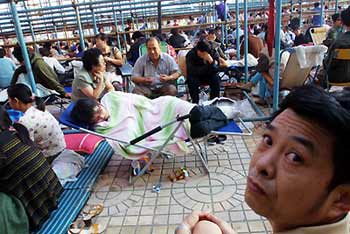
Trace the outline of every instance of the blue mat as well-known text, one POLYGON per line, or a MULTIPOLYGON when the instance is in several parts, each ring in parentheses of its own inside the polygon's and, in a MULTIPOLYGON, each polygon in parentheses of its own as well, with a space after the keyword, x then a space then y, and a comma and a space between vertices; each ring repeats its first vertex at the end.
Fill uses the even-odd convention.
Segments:
POLYGON ((90 195, 89 191, 85 189, 79 189, 75 190, 65 190, 62 194, 59 201, 58 207, 59 208, 52 212, 50 217, 42 226, 40 230, 33 233, 42 234, 67 234, 70 225, 75 219, 80 212, 80 211, 84 206, 88 199, 90 195))
POLYGON ((233 132, 238 133, 242 133, 242 131, 240 127, 239 127, 235 121, 230 121, 228 124, 221 128, 215 131, 216 132, 224 132, 231 133, 233 132))
POLYGON ((66 234, 70 225, 76 218, 86 203, 91 193, 91 189, 96 180, 105 166, 113 155, 113 150, 107 141, 102 141, 91 155, 85 156, 87 166, 79 173, 77 181, 67 183, 64 187, 64 191, 59 199, 58 208, 54 211, 52 213, 49 219, 42 225, 41 229, 33 233, 40 234, 66 234))

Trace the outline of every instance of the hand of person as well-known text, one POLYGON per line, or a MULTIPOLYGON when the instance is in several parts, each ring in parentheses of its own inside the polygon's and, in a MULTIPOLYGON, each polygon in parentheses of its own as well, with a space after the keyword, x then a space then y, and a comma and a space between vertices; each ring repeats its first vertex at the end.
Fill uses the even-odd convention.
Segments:
POLYGON ((160 74, 160 77, 159 78, 161 82, 164 82, 172 80, 172 77, 164 74, 160 74))
POLYGON ((109 62, 111 62, 112 58, 111 58, 107 56, 105 56, 104 59, 106 63, 109 62))
POLYGON ((104 76, 103 72, 97 72, 93 74, 95 82, 96 81, 99 85, 99 83, 103 83, 104 81, 104 76))
POLYGON ((154 78, 150 77, 145 77, 143 81, 143 83, 149 85, 153 83, 154 78))
POLYGON ((220 219, 212 214, 211 215, 210 213, 205 216, 205 219, 216 224, 220 229, 222 232, 222 234, 237 234, 231 227, 228 223, 220 219))
POLYGON ((202 59, 206 61, 210 64, 214 61, 211 55, 207 52, 205 52, 204 54, 203 52, 202 59))
POLYGON ((191 231, 199 221, 206 220, 214 223, 219 227, 222 232, 222 234, 236 234, 236 232, 231 228, 229 224, 213 215, 208 212, 204 211, 194 211, 188 216, 187 216, 183 222, 183 224, 189 228, 191 231))
POLYGON ((228 64, 226 60, 220 57, 219 58, 219 66, 222 67, 228 67, 228 64))

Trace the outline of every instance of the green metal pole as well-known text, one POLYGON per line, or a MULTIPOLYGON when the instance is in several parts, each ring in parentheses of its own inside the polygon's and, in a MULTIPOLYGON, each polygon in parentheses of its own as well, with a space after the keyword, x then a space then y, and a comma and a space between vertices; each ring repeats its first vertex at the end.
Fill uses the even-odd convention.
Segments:
POLYGON ((72 0, 72 4, 76 14, 76 18, 78 27, 79 35, 80 35, 79 42, 80 40, 80 45, 83 51, 85 50, 85 46, 84 39, 83 31, 80 18, 79 10, 77 5, 76 4, 76 0, 72 0))
POLYGON ((161 4, 161 0, 158 0, 157 6, 158 12, 158 18, 157 16, 158 22, 158 33, 161 34, 162 32, 162 22, 161 7, 162 9, 161 4))
POLYGON ((336 0, 335 3, 335 13, 339 12, 338 11, 338 0, 336 0))
POLYGON ((26 15, 29 25, 32 39, 35 44, 35 36, 33 28, 29 15, 27 11, 27 7, 25 1, 23 1, 23 6, 26 11, 26 15))
POLYGON ((320 12, 321 20, 321 26, 323 26, 324 22, 324 0, 322 0, 320 1, 321 5, 321 14, 320 12))
POLYGON ((249 34, 248 27, 248 13, 247 0, 244 0, 244 54, 245 72, 245 82, 248 82, 248 32, 249 34))
POLYGON ((119 31, 118 28, 118 23, 115 10, 113 6, 113 17, 116 28, 116 33, 118 46, 119 50, 120 50, 122 51, 123 47, 122 49, 121 44, 118 31, 119 31))
POLYGON ((37 96, 37 92, 36 85, 32 69, 28 53, 21 26, 16 7, 15 0, 9 0, 9 3, 14 23, 15 29, 19 44, 20 44, 22 53, 24 60, 25 65, 29 80, 32 90, 37 96))
POLYGON ((240 11, 239 4, 238 0, 236 0, 235 6, 236 14, 236 56, 238 61, 240 58, 240 46, 239 29, 240 25, 239 18, 240 11))
POLYGON ((96 16, 92 5, 90 5, 90 11, 92 12, 93 26, 93 30, 95 35, 99 34, 98 33, 96 18, 96 16))
POLYGON ((126 46, 127 42, 125 31, 124 20, 123 13, 124 12, 120 11, 121 16, 121 20, 122 30, 124 32, 123 36, 125 44, 125 51, 127 51, 127 50, 126 46))
POLYGON ((302 12, 302 8, 303 10, 302 5, 302 0, 299 0, 299 25, 301 29, 303 27, 302 12))

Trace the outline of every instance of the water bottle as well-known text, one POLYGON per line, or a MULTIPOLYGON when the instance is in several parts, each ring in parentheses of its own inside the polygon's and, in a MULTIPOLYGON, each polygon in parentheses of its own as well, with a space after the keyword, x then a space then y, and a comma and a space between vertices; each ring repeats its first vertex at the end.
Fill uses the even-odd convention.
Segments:
POLYGON ((137 176, 139 174, 141 170, 140 162, 138 160, 134 160, 131 162, 132 172, 133 170, 133 175, 137 176))
POLYGON ((184 76, 180 76, 177 80, 177 86, 178 92, 181 96, 182 95, 186 93, 186 89, 185 78, 184 76))

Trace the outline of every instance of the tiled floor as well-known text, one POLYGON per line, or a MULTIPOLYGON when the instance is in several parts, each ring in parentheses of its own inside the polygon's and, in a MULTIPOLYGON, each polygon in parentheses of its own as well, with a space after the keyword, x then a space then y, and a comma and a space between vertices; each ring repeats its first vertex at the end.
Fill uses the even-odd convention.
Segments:
POLYGON ((246 177, 251 154, 256 146, 259 137, 256 133, 255 136, 245 137, 235 137, 228 139, 224 145, 210 146, 208 153, 210 174, 206 173, 200 159, 192 152, 186 155, 170 159, 159 159, 154 163, 155 171, 150 175, 145 175, 133 185, 128 184, 130 161, 122 159, 115 154, 95 185, 88 204, 103 203, 105 207, 103 212, 99 215, 96 221, 106 227, 106 234, 167 234, 173 234, 176 227, 183 220, 185 216, 193 210, 208 210, 230 223, 238 233, 268 233, 270 228, 266 220, 254 213, 244 202, 244 193, 246 182, 246 177), (174 170, 184 166, 188 167, 190 178, 172 183, 167 176, 174 170), (162 185, 160 193, 152 193, 152 186, 160 181, 162 185))

